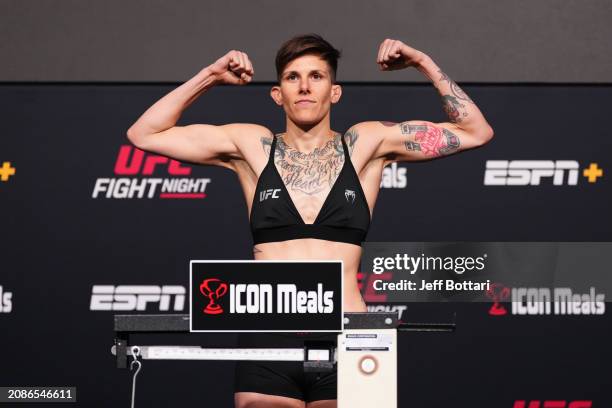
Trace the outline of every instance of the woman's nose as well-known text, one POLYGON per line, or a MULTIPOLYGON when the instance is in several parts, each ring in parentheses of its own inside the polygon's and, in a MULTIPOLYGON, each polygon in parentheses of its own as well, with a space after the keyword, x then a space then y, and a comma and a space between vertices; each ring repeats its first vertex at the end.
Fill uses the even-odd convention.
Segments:
POLYGON ((309 91, 309 83, 307 79, 304 79, 300 81, 300 91, 305 93, 309 91))

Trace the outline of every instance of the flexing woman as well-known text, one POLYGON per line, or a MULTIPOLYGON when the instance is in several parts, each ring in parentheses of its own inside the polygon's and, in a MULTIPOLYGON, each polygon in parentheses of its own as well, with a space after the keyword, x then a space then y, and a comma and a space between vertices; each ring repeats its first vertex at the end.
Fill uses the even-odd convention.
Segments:
MULTIPOLYGON (((180 160, 229 168, 237 174, 247 202, 254 241, 254 256, 256 260, 341 259, 344 264, 344 310, 348 312, 365 312, 366 307, 358 288, 356 276, 361 252, 360 243, 364 240, 378 193, 384 166, 394 162, 432 159, 483 145, 493 137, 493 131, 473 101, 425 54, 397 40, 387 39, 379 47, 377 62, 383 71, 414 67, 428 77, 440 94, 450 122, 441 123, 413 120, 400 123, 380 122, 363 122, 354 125, 343 135, 330 129, 330 106, 340 101, 342 89, 336 82, 338 51, 318 35, 307 35, 294 38, 283 44, 276 57, 278 84, 271 89, 271 98, 284 110, 286 117, 286 132, 275 135, 264 126, 253 124, 230 124, 219 126, 201 124, 175 126, 183 111, 199 96, 217 84, 246 85, 254 75, 253 67, 245 52, 231 51, 152 105, 127 131, 128 138, 138 148, 180 160)), ((307 377, 299 367, 276 364, 238 363, 235 402, 237 407, 293 407, 324 408, 336 406, 335 374, 307 377)))

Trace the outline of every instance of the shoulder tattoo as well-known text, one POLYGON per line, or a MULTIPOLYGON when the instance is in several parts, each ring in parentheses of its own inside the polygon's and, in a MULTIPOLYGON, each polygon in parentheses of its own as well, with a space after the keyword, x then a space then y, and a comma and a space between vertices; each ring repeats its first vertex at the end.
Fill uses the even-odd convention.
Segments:
POLYGON ((351 128, 346 132, 344 136, 345 142, 346 142, 349 149, 349 155, 352 155, 353 150, 356 143, 359 137, 358 131, 353 127, 354 128, 351 128))

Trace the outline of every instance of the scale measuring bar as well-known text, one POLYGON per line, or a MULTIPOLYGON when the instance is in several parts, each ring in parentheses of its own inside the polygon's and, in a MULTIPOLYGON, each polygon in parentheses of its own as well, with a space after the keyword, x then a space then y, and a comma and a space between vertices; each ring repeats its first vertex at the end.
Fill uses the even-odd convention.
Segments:
MULTIPOLYGON (((330 350, 326 349, 308 349, 307 351, 303 348, 203 348, 199 346, 131 346, 126 351, 127 355, 132 356, 132 347, 137 347, 141 358, 149 360, 209 360, 242 361, 330 361, 330 350)), ((114 345, 111 350, 113 355, 116 355, 116 348, 114 345)))

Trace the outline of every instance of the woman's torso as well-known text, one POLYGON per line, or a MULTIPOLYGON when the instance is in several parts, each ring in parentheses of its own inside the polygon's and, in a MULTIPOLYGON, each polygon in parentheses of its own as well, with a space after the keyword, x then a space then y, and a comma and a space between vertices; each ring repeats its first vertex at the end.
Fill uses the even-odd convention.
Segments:
MULTIPOLYGON (((302 153, 285 143, 282 135, 276 136, 275 156, 273 164, 275 168, 271 170, 270 153, 273 139, 259 141, 259 151, 252 145, 245 149, 245 161, 235 161, 233 168, 237 173, 245 195, 249 215, 252 216, 254 203, 259 206, 256 194, 263 192, 262 201, 273 196, 274 190, 266 196, 266 189, 262 189, 260 178, 276 171, 282 180, 284 192, 288 194, 285 200, 293 210, 296 224, 312 224, 321 220, 321 210, 328 210, 330 194, 333 188, 335 196, 347 194, 347 201, 355 200, 351 192, 338 191, 337 180, 348 177, 350 171, 356 173, 356 196, 363 199, 362 207, 367 208, 368 225, 370 214, 377 196, 384 162, 368 160, 367 146, 360 151, 356 150, 349 156, 345 153, 347 145, 341 142, 340 136, 337 132, 324 146, 309 153, 302 153), (350 161, 350 167, 344 166, 347 157, 350 161)), ((254 259, 259 260, 343 260, 344 286, 344 311, 367 311, 360 293, 357 282, 357 275, 361 253, 361 247, 353 243, 339 242, 333 240, 310 238, 299 238, 281 241, 257 243, 254 247, 254 259)))

